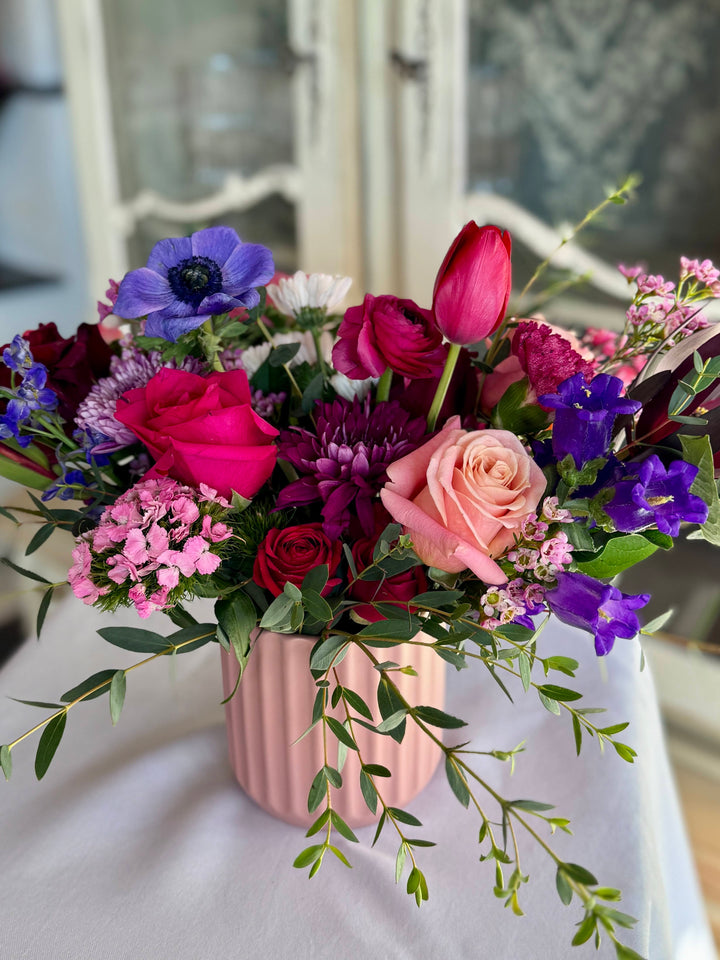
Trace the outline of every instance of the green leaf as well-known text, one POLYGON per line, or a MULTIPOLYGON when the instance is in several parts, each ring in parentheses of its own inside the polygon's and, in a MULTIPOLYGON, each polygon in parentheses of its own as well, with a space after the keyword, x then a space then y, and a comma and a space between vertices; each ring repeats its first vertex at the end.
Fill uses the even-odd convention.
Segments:
POLYGON ((10 748, 6 745, 2 745, 0 748, 0 766, 7 782, 9 781, 12 773, 12 758, 10 748))
POLYGON ((34 572, 19 566, 6 557, 0 557, 0 563, 1 563, 9 567, 21 575, 34 581, 50 585, 51 581, 34 572))
POLYGON ((606 735, 613 735, 620 732, 624 730, 629 726, 629 722, 624 722, 603 728, 599 728, 599 732, 606 735))
POLYGON ((318 861, 323 854, 324 849, 325 849, 323 844, 309 846, 298 855, 292 865, 297 868, 303 868, 318 861))
POLYGON ((173 648, 169 639, 153 632, 139 628, 129 627, 107 627, 97 630, 98 634, 109 643, 130 651, 145 653, 158 653, 162 651, 169 651, 173 648))
MULTIPOLYGON (((585 523, 581 522, 563 524, 563 531, 567 536, 568 540, 576 550, 590 552, 594 552, 598 549, 592 536, 585 523)), ((572 500, 569 504, 572 505, 572 500)))
POLYGON ((405 842, 401 842, 396 858, 395 871, 395 880, 396 884, 400 882, 406 860, 408 848, 405 842))
POLYGON ((470 800, 470 794, 467 785, 448 755, 446 756, 445 765, 445 770, 449 785, 456 797, 463 806, 468 808, 470 800))
POLYGON ((413 639, 422 628, 422 622, 416 617, 410 616, 403 620, 387 620, 367 625, 357 634, 361 638, 376 638, 391 641, 405 641, 413 639))
POLYGON ((63 712, 52 718, 45 727, 39 741, 35 761, 35 771, 38 781, 43 778, 56 752, 65 729, 67 718, 67 713, 64 709, 63 712))
POLYGON ((330 808, 326 808, 310 827, 306 833, 306 838, 314 835, 324 827, 330 817, 331 812, 330 808))
POLYGON ((556 670, 563 673, 568 676, 574 676, 574 672, 578 669, 579 662, 571 658, 562 656, 551 656, 546 659, 545 663, 548 669, 556 670))
POLYGON ((561 709, 559 703, 555 700, 546 696, 540 691, 538 693, 540 701, 547 710, 552 713, 559 716, 561 713, 561 709))
POLYGON ((337 789, 342 788, 342 776, 338 770, 328 765, 325 765, 322 772, 325 778, 331 785, 337 789))
POLYGON ((391 777, 391 771, 383 765, 370 763, 363 766, 363 770, 368 774, 374 776, 379 776, 383 778, 387 778, 391 777))
POLYGON ((675 609, 671 607, 671 609, 651 620, 641 628, 641 633, 644 634, 651 635, 662 629, 669 621, 675 613, 675 609))
POLYGON ((118 722, 124 702, 126 690, 126 678, 124 670, 119 670, 113 675, 110 687, 110 695, 109 699, 111 719, 113 726, 118 722))
POLYGON ((174 606, 164 612, 169 618, 174 625, 181 628, 195 624, 198 621, 178 603, 174 606))
POLYGON ((350 863, 344 855, 338 848, 333 845, 328 845, 328 849, 348 868, 352 868, 350 863))
POLYGON ((333 808, 330 815, 332 824, 337 831, 346 839, 352 842, 359 842, 357 837, 349 826, 333 808))
POLYGON ((344 637, 333 635, 315 645, 311 653, 310 662, 311 671, 324 672, 328 670, 331 665, 336 665, 340 663, 350 649, 351 643, 344 637))
POLYGON ((44 594, 38 609, 36 624, 36 634, 39 639, 44 622, 54 593, 54 587, 50 587, 44 594))
POLYGON ((530 661, 524 651, 521 651, 518 659, 518 663, 522 685, 526 693, 531 685, 531 666, 530 661))
POLYGON ((566 702, 581 699, 582 695, 570 689, 552 684, 545 684, 538 687, 539 693, 546 697, 556 701, 566 702))
POLYGON ((546 803, 530 800, 521 799, 510 801, 510 805, 518 809, 533 812, 541 812, 554 809, 554 805, 546 803))
POLYGON ((587 886, 592 886, 597 885, 598 881, 590 871, 580 865, 568 862, 563 864, 562 868, 569 877, 577 882, 587 886))
POLYGON ((312 618, 319 621, 324 624, 330 622, 333 617, 333 613, 332 609, 326 600, 316 590, 309 588, 303 588, 302 595, 302 601, 306 611, 312 618))
POLYGON ((558 894, 563 904, 568 905, 571 903, 573 894, 572 889, 563 870, 559 867, 556 874, 556 886, 558 894))
POLYGON ((450 729, 456 729, 467 725, 466 722, 443 711, 431 706, 427 706, 417 705, 412 711, 414 716, 433 726, 450 729))
POLYGON ((47 524, 40 527, 33 536, 29 542, 24 555, 29 556, 42 546, 52 535, 56 529, 54 524, 47 524))
POLYGON ((237 591, 228 597, 217 600, 214 607, 215 615, 217 619, 217 634, 221 643, 224 637, 231 647, 238 663, 241 676, 250 657, 250 637, 257 624, 258 615, 255 605, 250 597, 242 591, 237 591))
POLYGON ((615 946, 617 960, 645 960, 644 957, 632 949, 616 941, 615 946))
POLYGON ((43 709, 53 709, 55 710, 63 708, 63 704, 41 701, 35 701, 9 697, 12 700, 21 704, 43 709))
POLYGON ((699 527, 704 539, 715 545, 720 545, 720 502, 717 489, 714 480, 714 468, 712 447, 708 436, 694 437, 680 435, 679 439, 682 445, 684 459, 698 467, 698 473, 690 488, 690 492, 702 498, 709 507, 709 513, 706 522, 699 527))
POLYGON ((379 733, 388 733, 396 728, 405 721, 407 714, 407 708, 403 707, 383 720, 376 728, 379 733))
POLYGON ((287 594, 283 593, 274 599, 264 614, 260 622, 260 627, 270 631, 284 633, 290 632, 291 615, 295 602, 287 594))
POLYGON ((348 748, 357 751, 358 748, 352 736, 343 724, 334 717, 328 716, 325 721, 335 736, 340 742, 345 744, 348 748))
POLYGON ((321 564, 308 572, 305 577, 302 584, 302 591, 309 590, 313 590, 321 594, 327 583, 329 576, 329 568, 327 564, 321 564))
POLYGON ((549 415, 537 404, 525 404, 528 387, 528 379, 524 378, 510 385, 492 411, 492 424, 497 428, 509 430, 517 434, 534 434, 540 431, 547 423, 549 415))
MULTIPOLYGON (((407 709, 386 677, 381 677, 377 690, 377 701, 379 710, 383 720, 386 720, 399 711, 407 712, 407 709)), ((397 742, 401 743, 404 737, 406 729, 406 720, 404 716, 398 725, 393 727, 389 732, 389 736, 397 742)))
POLYGON ((311 813, 319 806, 326 793, 326 781, 324 769, 321 769, 315 776, 312 782, 308 797, 308 812, 311 813))
POLYGON ((445 606, 451 605, 465 596, 464 591, 454 590, 432 590, 420 594, 414 597, 410 602, 413 606, 425 606, 433 608, 441 608, 445 606))
POLYGON ((360 771, 360 789, 365 802, 372 814, 375 814, 377 807, 377 792, 368 774, 363 770, 360 771))
POLYGON ((571 942, 573 946, 578 946, 588 941, 592 936, 596 928, 596 917, 592 914, 588 914, 578 926, 578 930, 571 942))
POLYGON ((213 623, 195 623, 172 634, 167 638, 167 642, 176 649, 177 654, 184 654, 195 650, 216 639, 217 624, 213 623))
POLYGON ((406 811, 399 808, 391 807, 389 805, 388 809, 389 813, 398 821, 413 826, 422 826, 421 821, 411 814, 406 811))
POLYGON ((343 688, 343 696, 349 706, 353 708, 360 715, 371 721, 373 720, 373 715, 368 705, 359 694, 347 688, 343 688))
POLYGON ((614 577, 619 573, 649 557, 658 549, 657 545, 641 534, 619 535, 610 539, 602 550, 592 560, 576 563, 575 567, 581 572, 600 579, 609 579, 614 577))
POLYGON ((572 723, 576 749, 576 754, 579 756, 581 752, 582 738, 582 728, 578 718, 574 713, 572 716, 572 723))
POLYGON ((317 400, 321 399, 324 383, 323 373, 318 373, 309 383, 303 392, 301 405, 303 413, 307 414, 311 411, 317 400))
POLYGON ((60 698, 63 703, 68 703, 82 698, 84 700, 88 701, 108 693, 110 689, 110 682, 118 669, 107 669, 98 672, 92 675, 82 682, 69 690, 65 693, 60 698), (101 689, 97 690, 88 696, 85 696, 86 692, 92 690, 101 685, 101 689))
POLYGON ((273 349, 268 358, 268 364, 272 367, 280 367, 292 360, 300 349, 301 344, 297 342, 280 345, 273 349))

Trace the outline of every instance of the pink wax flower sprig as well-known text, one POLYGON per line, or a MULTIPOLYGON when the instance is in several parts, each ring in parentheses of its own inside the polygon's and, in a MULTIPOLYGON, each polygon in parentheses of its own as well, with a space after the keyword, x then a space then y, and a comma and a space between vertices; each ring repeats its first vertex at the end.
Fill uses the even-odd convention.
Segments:
POLYGON ((154 612, 171 608, 197 584, 197 578, 214 573, 222 562, 223 546, 233 535, 231 527, 224 521, 231 505, 214 490, 201 483, 199 491, 169 478, 141 480, 105 510, 95 528, 77 539, 68 581, 75 595, 89 605, 96 603, 104 609, 114 609, 119 605, 134 605, 141 619, 154 612))

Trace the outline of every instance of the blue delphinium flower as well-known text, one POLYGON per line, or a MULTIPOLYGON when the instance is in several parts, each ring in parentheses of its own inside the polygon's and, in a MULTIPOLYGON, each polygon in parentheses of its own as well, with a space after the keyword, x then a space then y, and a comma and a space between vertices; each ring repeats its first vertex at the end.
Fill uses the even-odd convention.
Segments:
POLYGON ((9 401, 7 409, 7 416, 18 422, 27 420, 33 412, 41 409, 49 411, 54 410, 59 402, 56 393, 45 385, 47 381, 48 373, 46 367, 39 363, 33 363, 26 372, 22 382, 15 392, 15 396, 9 401))
POLYGON ((2 355, 2 361, 11 371, 23 373, 31 367, 33 360, 28 341, 24 339, 21 335, 16 335, 9 346, 4 349, 2 355))
POLYGON ((594 634, 596 653, 600 656, 607 654, 612 648, 617 637, 629 639, 639 632, 640 626, 635 610, 645 606, 650 598, 650 594, 626 595, 615 587, 578 572, 560 572, 557 577, 557 586, 546 592, 545 599, 550 609, 561 621, 594 634))
POLYGON ((626 397, 619 397, 624 385, 620 379, 606 374, 597 375, 588 385, 583 374, 579 373, 559 384, 558 394, 544 394, 537 399, 541 404, 556 410, 553 428, 552 445, 554 455, 559 462, 570 453, 577 467, 608 454, 612 435, 612 429, 617 415, 636 413, 642 404, 626 397))
POLYGON ((56 495, 62 500, 70 500, 76 498, 76 492, 72 488, 73 485, 88 486, 88 481, 83 472, 77 469, 70 469, 52 485, 45 490, 41 496, 41 501, 46 502, 53 499, 56 495))
POLYGON ((619 532, 633 532, 654 524, 662 532, 674 537, 678 535, 681 522, 705 523, 709 510, 707 504, 698 496, 690 493, 690 488, 698 472, 698 468, 681 460, 674 461, 667 469, 656 455, 652 455, 638 465, 634 465, 633 473, 615 485, 615 495, 612 501, 603 508, 611 518, 619 532))
POLYGON ((113 311, 116 316, 130 319, 147 316, 145 335, 175 341, 181 335, 199 327, 211 316, 242 307, 251 308, 260 303, 257 287, 267 283, 275 273, 271 251, 262 245, 243 243, 234 229, 220 226, 198 231, 187 237, 162 240, 155 245, 145 267, 129 272, 121 282, 113 311))

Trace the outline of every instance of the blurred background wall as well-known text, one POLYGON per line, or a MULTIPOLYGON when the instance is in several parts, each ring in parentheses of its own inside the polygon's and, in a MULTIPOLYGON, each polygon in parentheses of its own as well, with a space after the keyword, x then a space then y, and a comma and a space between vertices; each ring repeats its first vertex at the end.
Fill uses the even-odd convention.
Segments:
MULTIPOLYGON (((571 325, 622 327, 627 289, 616 263, 642 261, 674 279, 680 254, 720 259, 719 73, 720 3, 716 0, 291 0, 27 0, 0 0, 0 342, 37 323, 54 321, 65 335, 93 316, 109 280, 142 263, 156 240, 219 222, 232 224, 244 238, 270 245, 281 270, 303 269, 348 274, 356 281, 350 297, 392 291, 428 304, 436 268, 456 230, 470 217, 511 229, 517 290, 581 217, 631 170, 644 177, 635 204, 613 208, 558 255, 553 281, 584 273, 586 280, 542 307, 549 319, 571 325)), ((655 613, 677 606, 670 630, 684 645, 650 647, 667 715, 681 733, 676 752, 718 769, 717 661, 686 648, 687 642, 717 644, 720 631, 720 591, 717 556, 696 541, 640 567, 625 579, 627 590, 652 589, 655 613)), ((0 548, 22 560, 24 546, 6 525, 0 531, 0 548)), ((56 558, 61 577, 67 553, 57 537, 56 558)))

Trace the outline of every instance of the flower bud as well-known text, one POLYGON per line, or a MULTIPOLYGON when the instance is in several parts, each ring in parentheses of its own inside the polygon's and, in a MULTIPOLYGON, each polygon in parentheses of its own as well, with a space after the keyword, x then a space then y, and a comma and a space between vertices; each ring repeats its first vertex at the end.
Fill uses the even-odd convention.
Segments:
POLYGON ((462 229, 449 249, 437 275, 433 293, 433 311, 437 325, 446 338, 452 343, 466 345, 480 341, 495 331, 504 317, 511 289, 511 235, 492 225, 480 227, 471 220, 462 229))

